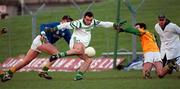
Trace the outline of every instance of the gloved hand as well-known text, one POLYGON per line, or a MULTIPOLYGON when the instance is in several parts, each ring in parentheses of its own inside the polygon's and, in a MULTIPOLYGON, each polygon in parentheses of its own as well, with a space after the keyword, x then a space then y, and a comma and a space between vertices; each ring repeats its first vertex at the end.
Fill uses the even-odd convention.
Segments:
POLYGON ((41 31, 40 34, 42 35, 46 35, 45 31, 41 31))
POLYGON ((119 32, 124 32, 123 28, 122 28, 121 24, 115 23, 113 25, 114 29, 118 31, 119 32))
POLYGON ((40 36, 41 34, 41 41, 44 43, 48 42, 48 41, 45 31, 41 31, 40 36))

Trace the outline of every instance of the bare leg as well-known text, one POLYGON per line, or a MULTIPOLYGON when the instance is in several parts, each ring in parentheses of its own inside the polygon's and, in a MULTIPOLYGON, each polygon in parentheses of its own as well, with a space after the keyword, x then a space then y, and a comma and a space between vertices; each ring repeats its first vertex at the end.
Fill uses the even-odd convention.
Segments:
POLYGON ((84 54, 84 52, 85 48, 83 44, 79 42, 80 43, 75 43, 73 47, 73 49, 68 50, 67 53, 68 56, 76 55, 80 55, 84 54))
POLYGON ((170 69, 168 65, 165 65, 162 70, 162 76, 164 76, 169 73, 170 69))
POLYGON ((83 61, 84 59, 84 62, 80 67, 77 74, 76 75, 74 79, 75 80, 79 80, 84 79, 82 77, 83 75, 88 69, 92 61, 91 58, 89 58, 85 53, 84 55, 85 46, 81 43, 75 43, 73 47, 73 49, 67 51, 67 54, 68 56, 72 55, 76 55, 82 59, 83 61))
POLYGON ((163 66, 162 62, 158 61, 160 62, 155 62, 153 63, 155 67, 156 71, 157 74, 159 78, 163 78, 164 77, 163 72, 163 66))
POLYGON ((143 77, 146 79, 150 79, 151 78, 150 74, 153 64, 148 62, 146 63, 144 63, 143 66, 143 77))
POLYGON ((88 70, 90 65, 92 61, 92 59, 88 57, 88 56, 84 54, 85 55, 78 56, 84 60, 84 62, 80 67, 79 71, 83 72, 84 73, 88 70))
MULTIPOLYGON (((51 44, 49 43, 45 43, 47 44, 44 44, 38 47, 38 50, 40 50, 49 54, 50 55, 54 55, 59 53, 59 52, 56 47, 55 47, 51 44)), ((50 61, 44 66, 47 67, 49 68, 55 61, 56 60, 50 62, 50 61)))
POLYGON ((0 70, 0 74, 4 73, 4 71, 0 70))
MULTIPOLYGON (((1 78, 2 79, 4 75, 4 71, 0 70, 0 80, 1 78)), ((1 81, 2 81, 3 80, 1 80, 1 81)))
POLYGON ((68 51, 67 50, 67 55, 75 55, 79 56, 83 61, 84 59, 84 62, 80 67, 79 71, 84 72, 82 73, 86 72, 86 71, 89 67, 92 61, 92 59, 90 58, 85 54, 84 53, 85 48, 83 44, 81 43, 75 43, 73 49, 72 49, 68 51))
POLYGON ((13 67, 9 69, 13 72, 13 73, 20 69, 31 62, 32 60, 38 56, 39 52, 35 51, 31 49, 30 49, 22 61, 18 61, 20 62, 13 67))
MULTIPOLYGON (((55 48, 52 44, 48 43, 45 43, 47 44, 44 44, 38 47, 38 50, 40 50, 51 55, 55 55, 59 53, 59 52, 56 47, 55 48)), ((41 77, 49 80, 50 79, 52 79, 51 75, 50 77, 49 74, 47 72, 51 66, 55 61, 55 60, 51 61, 47 61, 49 62, 45 65, 44 66, 42 69, 41 73, 40 71, 38 75, 41 77)))

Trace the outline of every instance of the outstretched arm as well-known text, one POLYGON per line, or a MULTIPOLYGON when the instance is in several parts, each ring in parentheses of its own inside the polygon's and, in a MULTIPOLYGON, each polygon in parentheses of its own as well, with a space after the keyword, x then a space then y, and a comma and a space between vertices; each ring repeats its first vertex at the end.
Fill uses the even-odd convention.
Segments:
POLYGON ((98 25, 96 26, 105 27, 106 28, 113 27, 114 22, 106 22, 100 21, 98 25))
POLYGON ((51 28, 53 28, 60 24, 59 22, 52 22, 54 23, 42 24, 40 26, 40 32, 44 31, 45 32, 53 32, 53 29, 51 28))
POLYGON ((128 28, 123 29, 123 31, 129 33, 140 36, 141 34, 139 30, 132 27, 128 27, 128 28))
POLYGON ((54 28, 57 30, 64 29, 74 29, 75 27, 75 22, 73 20, 72 22, 68 22, 64 23, 61 24, 54 28))

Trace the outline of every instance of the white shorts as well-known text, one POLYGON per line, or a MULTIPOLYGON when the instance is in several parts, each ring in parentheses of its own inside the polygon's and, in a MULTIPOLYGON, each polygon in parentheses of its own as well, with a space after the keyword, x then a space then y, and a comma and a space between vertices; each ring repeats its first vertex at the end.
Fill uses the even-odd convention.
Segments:
POLYGON ((42 52, 36 48, 40 47, 39 46, 43 44, 41 41, 41 36, 40 35, 36 36, 36 37, 33 41, 31 47, 31 49, 37 51, 38 52, 42 52))
POLYGON ((162 61, 161 59, 160 52, 148 52, 144 54, 144 63, 150 62, 151 63, 155 62, 162 61))
POLYGON ((70 49, 72 49, 74 45, 75 42, 79 42, 82 43, 86 48, 89 44, 89 41, 87 41, 87 42, 80 38, 76 37, 71 37, 69 45, 70 49))

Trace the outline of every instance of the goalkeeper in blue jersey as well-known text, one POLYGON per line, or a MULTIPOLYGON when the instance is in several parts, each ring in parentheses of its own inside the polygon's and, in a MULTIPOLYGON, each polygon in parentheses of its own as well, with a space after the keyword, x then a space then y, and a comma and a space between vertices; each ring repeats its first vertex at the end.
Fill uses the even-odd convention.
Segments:
MULTIPOLYGON (((54 23, 50 24, 42 24, 40 28, 41 32, 41 34, 36 37, 33 41, 31 46, 25 57, 21 60, 17 64, 10 68, 7 72, 2 72, 1 70, 0 75, 1 81, 4 82, 12 79, 14 73, 20 69, 27 65, 34 59, 42 52, 49 53, 47 54, 54 55, 59 53, 59 52, 55 46, 51 44, 53 44, 57 41, 62 37, 65 39, 68 44, 71 37, 71 34, 69 30, 68 29, 54 30, 50 28, 52 28, 60 24, 60 23, 54 23)), ((47 79, 52 79, 52 77, 48 75, 47 70, 48 72, 49 67, 56 61, 50 61, 43 67, 42 71, 39 74, 39 76, 47 79)), ((71 20, 73 19, 68 16, 63 16, 61 23, 66 23, 66 22, 73 21, 71 20)))
POLYGON ((40 30, 41 32, 45 32, 46 34, 47 40, 48 38, 49 43, 53 44, 59 40, 60 38, 64 38, 65 41, 69 44, 69 43, 71 36, 71 31, 70 33, 69 29, 63 29, 56 31, 58 30, 53 30, 54 26, 55 28, 56 26, 61 24, 62 23, 66 22, 67 17, 68 19, 67 23, 68 22, 73 20, 70 16, 66 15, 62 17, 62 21, 60 22, 54 22, 45 24, 41 24, 40 26, 40 30))

